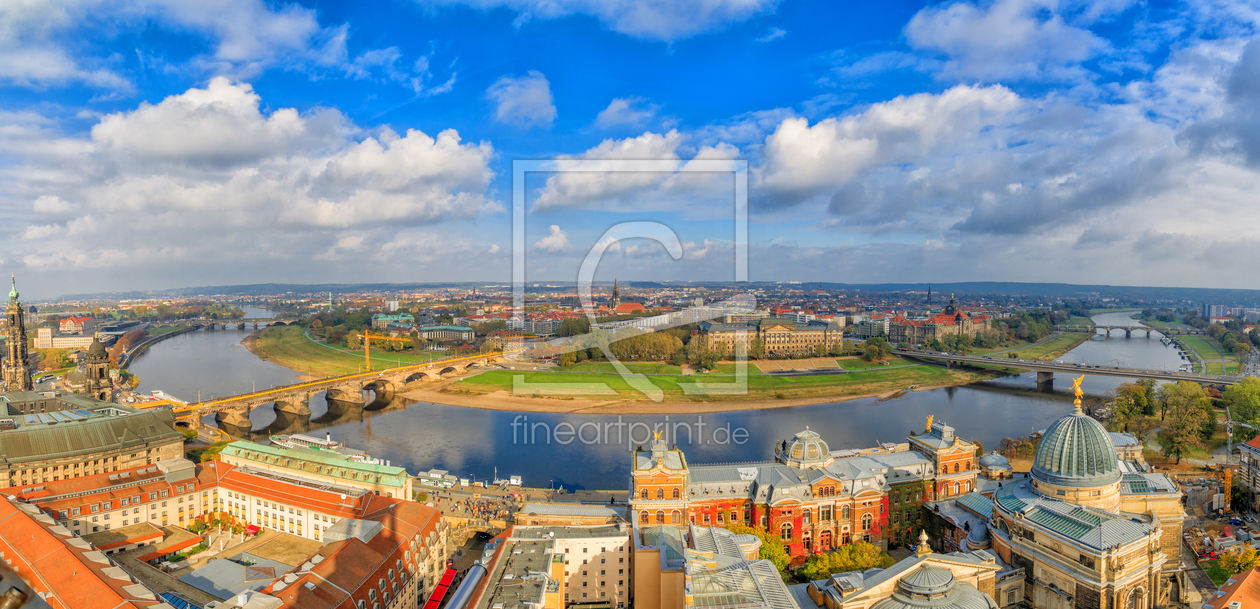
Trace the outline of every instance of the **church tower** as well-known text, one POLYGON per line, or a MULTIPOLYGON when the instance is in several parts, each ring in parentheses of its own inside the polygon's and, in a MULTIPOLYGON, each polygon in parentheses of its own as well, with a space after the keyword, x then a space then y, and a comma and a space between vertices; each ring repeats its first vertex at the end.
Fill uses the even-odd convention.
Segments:
POLYGON ((96 337, 88 349, 85 363, 86 391, 93 398, 104 401, 112 401, 112 384, 109 374, 109 358, 105 346, 96 337))
POLYGON ((617 280, 616 276, 614 280, 614 285, 612 293, 612 308, 614 311, 618 308, 621 303, 621 299, 617 280))
POLYGON ((6 310, 8 329, 4 359, 0 364, 0 386, 6 391, 29 391, 33 389, 33 385, 29 360, 29 349, 25 323, 25 314, 16 289, 15 278, 11 277, 11 289, 6 310))

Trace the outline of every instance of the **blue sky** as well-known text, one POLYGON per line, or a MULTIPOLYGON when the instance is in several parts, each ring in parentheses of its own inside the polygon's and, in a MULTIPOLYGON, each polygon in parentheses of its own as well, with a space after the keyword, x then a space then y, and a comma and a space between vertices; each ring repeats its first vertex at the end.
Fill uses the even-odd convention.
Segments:
MULTIPOLYGON (((1253 288, 1260 245, 1260 114, 1260 11, 1254 3, 1024 0, 856 3, 779 1, 469 0, 295 3, 256 0, 28 0, 0 5, 0 181, 0 269, 19 274, 33 296, 104 290, 266 282, 509 280, 513 159, 744 159, 749 163, 750 267, 752 279, 853 282, 1002 280, 1253 288)), ((732 279, 734 255, 730 179, 682 179, 677 175, 584 173, 534 176, 527 184, 528 278, 572 281, 588 248, 614 223, 644 219, 669 225, 685 247, 682 261, 649 242, 625 240, 600 265, 599 279, 732 279)))

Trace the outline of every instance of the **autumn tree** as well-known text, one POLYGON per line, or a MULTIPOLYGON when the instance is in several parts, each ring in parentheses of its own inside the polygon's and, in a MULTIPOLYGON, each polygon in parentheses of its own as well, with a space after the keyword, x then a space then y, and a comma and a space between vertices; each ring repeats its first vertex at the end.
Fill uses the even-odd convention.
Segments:
MULTIPOLYGON (((1247 377, 1240 382, 1229 387, 1222 395, 1223 405, 1228 409, 1233 420, 1260 427, 1260 379, 1253 377, 1247 377)), ((1248 440, 1255 436, 1257 432, 1248 428, 1236 427, 1234 432, 1244 441, 1248 440)))
POLYGON ((1257 555, 1257 550, 1249 544, 1244 544, 1230 549, 1219 559, 1218 567, 1231 575, 1244 572, 1256 566, 1260 561, 1257 555))
POLYGON ((1213 422, 1209 414, 1209 401, 1202 387, 1192 382, 1181 381, 1174 384, 1163 385, 1159 391, 1159 399, 1165 415, 1159 437, 1165 455, 1175 457, 1178 464, 1187 450, 1203 445, 1203 430, 1208 424, 1213 422))
POLYGON ((734 524, 730 524, 727 528, 734 534, 748 534, 757 537, 761 542, 758 558, 770 561, 781 573, 785 571, 791 560, 788 549, 778 536, 770 533, 763 528, 734 524))
POLYGON ((891 557, 869 542, 861 541, 842 546, 831 552, 815 555, 809 558, 799 573, 811 580, 827 579, 831 574, 855 571, 863 571, 874 568, 882 569, 891 567, 895 562, 891 557))

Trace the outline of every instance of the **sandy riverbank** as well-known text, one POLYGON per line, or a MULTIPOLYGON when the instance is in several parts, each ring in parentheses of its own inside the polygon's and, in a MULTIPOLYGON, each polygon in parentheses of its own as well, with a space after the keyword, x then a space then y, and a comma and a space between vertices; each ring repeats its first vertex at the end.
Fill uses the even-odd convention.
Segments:
POLYGON ((437 388, 420 388, 401 393, 401 397, 411 400, 472 408, 518 412, 619 415, 676 414, 695 414, 793 407, 846 401, 867 398, 890 399, 908 391, 918 391, 969 384, 975 381, 960 383, 944 383, 918 386, 911 390, 905 388, 874 393, 832 396, 822 395, 780 399, 756 399, 713 401, 666 400, 661 402, 630 399, 557 398, 515 396, 504 390, 483 394, 473 394, 443 391, 437 388))

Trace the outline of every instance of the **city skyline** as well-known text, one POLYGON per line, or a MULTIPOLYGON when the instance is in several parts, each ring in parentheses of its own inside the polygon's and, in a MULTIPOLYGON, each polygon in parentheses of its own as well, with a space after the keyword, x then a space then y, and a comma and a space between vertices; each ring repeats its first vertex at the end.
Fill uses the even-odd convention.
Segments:
MULTIPOLYGON (((34 295, 258 283, 510 281, 512 161, 559 159, 747 159, 750 279, 854 283, 994 281, 1245 288, 1260 278, 1240 262, 1257 251, 1252 192, 1257 191, 1254 104, 1260 85, 1259 17, 1243 3, 1061 3, 1015 0, 847 7, 771 1, 710 3, 703 9, 596 2, 557 6, 520 0, 392 4, 366 7, 238 0, 214 9, 172 1, 141 5, 28 5, 0 7, 0 55, 10 67, 0 74, 0 156, 8 189, 0 196, 0 234, 9 244, 0 261, 34 295)), ((676 262, 650 242, 627 241, 607 255, 595 279, 732 280, 731 184, 721 179, 680 179, 678 175, 549 174, 526 180, 528 280, 553 281, 575 276, 582 257, 609 225, 630 219, 661 222, 676 230, 685 255, 676 262)))

